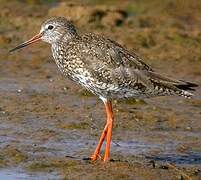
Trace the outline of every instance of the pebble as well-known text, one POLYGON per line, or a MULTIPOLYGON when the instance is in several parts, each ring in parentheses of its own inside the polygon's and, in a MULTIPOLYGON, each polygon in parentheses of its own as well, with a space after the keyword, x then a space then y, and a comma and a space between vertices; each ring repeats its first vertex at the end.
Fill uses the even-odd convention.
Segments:
POLYGON ((22 92, 22 89, 18 89, 17 92, 20 93, 22 92))

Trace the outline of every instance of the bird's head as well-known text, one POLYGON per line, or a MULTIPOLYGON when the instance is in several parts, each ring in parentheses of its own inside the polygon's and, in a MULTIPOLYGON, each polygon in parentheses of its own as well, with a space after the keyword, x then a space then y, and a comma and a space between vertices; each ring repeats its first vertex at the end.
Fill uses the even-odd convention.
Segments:
POLYGON ((59 42, 61 40, 67 41, 71 39, 77 35, 76 30, 73 24, 65 18, 63 17, 54 17, 47 20, 42 24, 40 32, 29 40, 25 42, 10 50, 10 52, 20 49, 33 43, 37 42, 41 40, 46 42, 52 44, 59 42))

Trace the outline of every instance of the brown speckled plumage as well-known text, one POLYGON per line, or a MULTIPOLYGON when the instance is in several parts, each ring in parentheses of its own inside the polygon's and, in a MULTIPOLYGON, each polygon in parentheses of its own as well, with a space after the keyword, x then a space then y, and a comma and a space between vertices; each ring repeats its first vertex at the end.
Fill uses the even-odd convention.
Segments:
POLYGON ((52 50, 54 58, 61 72, 67 77, 80 84, 101 98, 108 99, 131 98, 140 98, 157 96, 168 95, 179 95, 187 97, 191 97, 193 95, 181 87, 189 88, 195 84, 162 77, 162 76, 156 73, 147 65, 143 62, 141 58, 134 53, 130 52, 117 43, 109 39, 90 33, 81 35, 77 34, 74 26, 64 18, 54 18, 45 22, 43 26, 50 24, 61 24, 67 27, 68 33, 61 33, 66 30, 62 28, 64 27, 55 29, 62 35, 58 41, 52 43, 52 50))
POLYGON ((110 147, 113 123, 112 99, 131 98, 141 98, 168 95, 180 95, 189 98, 193 95, 186 90, 195 90, 191 88, 198 86, 195 84, 179 80, 170 79, 158 74, 152 69, 144 63, 142 59, 134 53, 127 50, 117 43, 109 39, 93 34, 85 34, 81 35, 77 33, 73 24, 64 18, 60 17, 55 18, 52 18, 43 23, 41 29, 40 33, 28 41, 23 43, 10 51, 12 51, 26 46, 37 41, 42 40, 51 44, 53 56, 57 65, 62 73, 69 78, 88 89, 88 90, 97 95, 103 100, 107 116, 107 121, 104 129, 102 133, 98 144, 93 154, 90 159, 94 161, 99 157, 101 147, 103 143, 104 139, 106 139, 106 143, 105 154, 103 159, 106 163, 110 158, 110 147))

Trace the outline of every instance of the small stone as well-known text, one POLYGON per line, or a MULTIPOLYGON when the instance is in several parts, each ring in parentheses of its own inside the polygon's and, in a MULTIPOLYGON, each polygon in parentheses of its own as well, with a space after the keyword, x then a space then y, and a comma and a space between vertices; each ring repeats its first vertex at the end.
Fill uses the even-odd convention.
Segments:
POLYGON ((192 130, 192 127, 188 127, 190 126, 186 127, 186 130, 192 130))
POLYGON ((66 91, 70 88, 69 87, 65 87, 67 86, 63 87, 63 90, 66 91))
POLYGON ((22 89, 18 89, 17 92, 20 93, 22 92, 22 89))

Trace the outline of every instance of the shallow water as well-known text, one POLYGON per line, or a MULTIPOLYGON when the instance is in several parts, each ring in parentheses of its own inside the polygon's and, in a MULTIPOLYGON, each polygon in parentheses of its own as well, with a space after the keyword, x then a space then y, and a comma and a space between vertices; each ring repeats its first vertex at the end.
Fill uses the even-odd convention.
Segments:
POLYGON ((46 173, 40 173, 36 174, 38 173, 33 174, 29 173, 29 175, 27 172, 21 171, 14 169, 10 170, 6 169, 4 170, 0 170, 0 179, 5 180, 37 180, 41 179, 56 180, 61 179, 61 177, 55 174, 55 175, 48 173, 44 174, 46 173))

